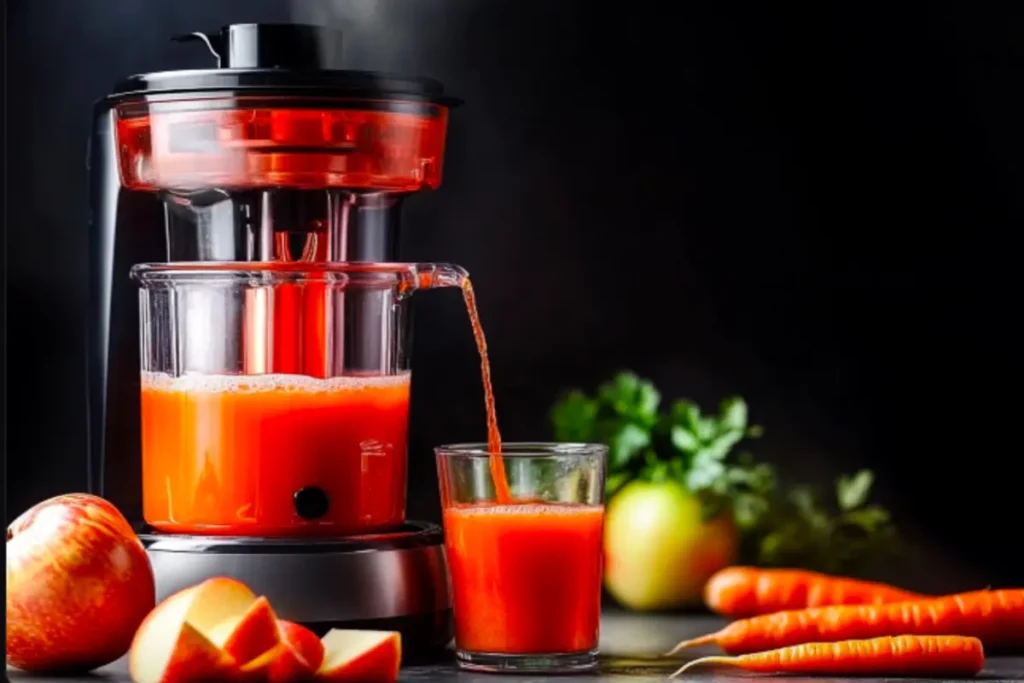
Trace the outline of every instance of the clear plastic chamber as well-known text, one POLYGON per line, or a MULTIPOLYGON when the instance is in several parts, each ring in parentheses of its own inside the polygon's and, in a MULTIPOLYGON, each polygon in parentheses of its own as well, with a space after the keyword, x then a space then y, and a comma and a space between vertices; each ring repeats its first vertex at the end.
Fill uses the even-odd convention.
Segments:
POLYGON ((417 290, 462 285, 466 273, 456 266, 441 264, 236 262, 137 265, 131 272, 140 285, 140 308, 143 513, 147 524, 169 533, 271 537, 294 536, 341 536, 383 530, 400 525, 405 519, 409 377, 409 296, 417 290))

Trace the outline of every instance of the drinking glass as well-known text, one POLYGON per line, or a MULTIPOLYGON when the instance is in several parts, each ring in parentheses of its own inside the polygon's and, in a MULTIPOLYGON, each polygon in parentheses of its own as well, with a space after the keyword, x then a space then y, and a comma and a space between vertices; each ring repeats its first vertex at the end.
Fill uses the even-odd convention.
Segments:
POLYGON ((442 446, 435 448, 447 551, 452 583, 457 662, 464 669, 508 673, 539 672, 555 673, 587 670, 596 666, 600 614, 606 447, 598 444, 505 443, 499 453, 491 453, 485 443, 442 446))

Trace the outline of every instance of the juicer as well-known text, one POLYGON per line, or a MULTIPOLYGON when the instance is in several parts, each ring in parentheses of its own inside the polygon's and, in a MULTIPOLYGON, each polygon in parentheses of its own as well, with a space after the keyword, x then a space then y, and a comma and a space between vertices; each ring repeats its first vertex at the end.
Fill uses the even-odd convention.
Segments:
POLYGON ((213 69, 153 72, 126 78, 95 106, 89 156, 91 188, 88 396, 90 490, 112 501, 138 528, 156 575, 158 599, 212 576, 233 576, 268 598, 280 616, 322 633, 335 626, 401 630, 406 653, 413 658, 447 646, 451 633, 450 589, 441 531, 436 525, 405 520, 406 448, 409 374, 409 294, 427 287, 460 286, 466 273, 454 265, 398 263, 397 247, 402 205, 409 195, 440 186, 448 115, 459 103, 435 80, 339 69, 342 35, 330 28, 294 24, 233 24, 215 33, 194 33, 174 39, 201 43, 216 61, 213 69))

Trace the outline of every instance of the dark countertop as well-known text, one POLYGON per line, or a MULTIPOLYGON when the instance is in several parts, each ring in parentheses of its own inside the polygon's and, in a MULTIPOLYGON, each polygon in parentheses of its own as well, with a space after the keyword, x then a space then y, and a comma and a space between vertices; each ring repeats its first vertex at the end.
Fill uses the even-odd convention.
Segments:
MULTIPOLYGON (((600 670, 592 674, 573 676, 523 676, 483 674, 458 671, 453 661, 403 668, 399 681, 470 683, 545 683, 549 681, 568 681, 622 683, 641 681, 664 680, 685 661, 715 652, 714 648, 695 648, 682 660, 659 660, 656 655, 667 650, 678 641, 715 630, 723 624, 723 620, 711 616, 646 615, 609 611, 603 616, 601 638, 602 664, 600 670)), ((993 681, 1024 681, 1024 656, 1002 657, 988 657, 985 670, 976 680, 993 681)), ((126 660, 122 659, 88 677, 55 679, 28 675, 8 669, 9 680, 42 683, 48 681, 128 681, 126 660)), ((731 681, 749 681, 751 674, 730 675, 709 669, 689 674, 680 680, 731 681)), ((772 676, 773 681, 824 683, 841 679, 772 676)), ((901 678, 895 680, 905 683, 935 679, 901 678)), ((861 678, 862 683, 878 683, 887 679, 861 678)))

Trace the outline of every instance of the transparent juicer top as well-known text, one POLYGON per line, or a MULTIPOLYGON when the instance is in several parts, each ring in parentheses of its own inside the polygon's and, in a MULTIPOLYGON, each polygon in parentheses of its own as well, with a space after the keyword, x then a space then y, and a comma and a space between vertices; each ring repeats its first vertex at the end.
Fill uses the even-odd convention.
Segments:
POLYGON ((153 99, 118 105, 117 130, 123 186, 156 192, 164 199, 167 263, 137 265, 132 273, 140 285, 144 518, 164 532, 256 536, 343 535, 389 529, 404 521, 409 373, 408 295, 420 288, 461 285, 465 272, 447 264, 395 264, 401 204, 409 193, 440 185, 448 108, 436 104, 372 99, 233 96, 153 99))

